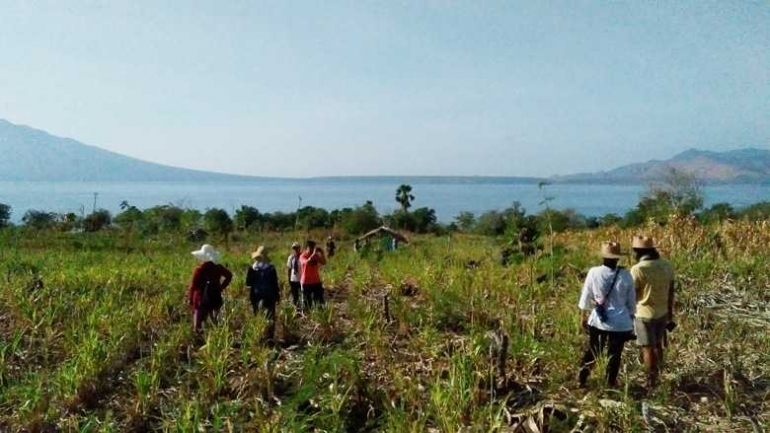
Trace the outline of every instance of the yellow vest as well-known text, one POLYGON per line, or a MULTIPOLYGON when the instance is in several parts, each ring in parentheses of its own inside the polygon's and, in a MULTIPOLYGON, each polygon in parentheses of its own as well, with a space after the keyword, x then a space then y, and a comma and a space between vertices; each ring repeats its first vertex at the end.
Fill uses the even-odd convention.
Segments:
POLYGON ((668 313, 669 290, 674 280, 674 270, 672 265, 667 261, 663 259, 649 260, 643 259, 638 264, 631 268, 631 273, 636 287, 637 308, 636 317, 646 319, 657 319, 665 317, 668 313))

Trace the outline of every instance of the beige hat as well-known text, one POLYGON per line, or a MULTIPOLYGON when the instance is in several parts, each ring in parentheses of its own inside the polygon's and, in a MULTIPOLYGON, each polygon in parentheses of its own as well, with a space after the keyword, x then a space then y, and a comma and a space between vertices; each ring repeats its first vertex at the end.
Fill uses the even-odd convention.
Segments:
POLYGON ((653 237, 644 236, 640 236, 642 235, 633 237, 632 246, 633 249, 655 249, 656 247, 653 237))
POLYGON ((624 254, 621 249, 621 245, 617 242, 611 241, 609 242, 603 242, 601 246, 601 257, 608 259, 618 259, 623 258, 624 254))
POLYGON ((219 252, 214 249, 214 247, 208 244, 204 244, 200 250, 194 251, 191 254, 196 257, 199 261, 204 262, 210 262, 219 263, 221 256, 219 252))
POLYGON ((301 247, 300 243, 296 242, 293 242, 291 246, 292 249, 300 249, 301 247))
POLYGON ((261 261, 265 261, 268 260, 268 256, 266 248, 263 246, 259 246, 257 250, 251 254, 252 259, 261 261))

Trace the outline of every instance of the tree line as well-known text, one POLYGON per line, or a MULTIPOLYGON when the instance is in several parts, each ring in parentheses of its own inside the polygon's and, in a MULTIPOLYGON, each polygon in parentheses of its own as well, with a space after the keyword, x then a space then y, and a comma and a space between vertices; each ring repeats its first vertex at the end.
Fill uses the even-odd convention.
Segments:
MULTIPOLYGON (((770 220, 770 202, 761 202, 738 210, 725 202, 704 209, 703 188, 695 178, 672 169, 657 184, 651 185, 635 207, 624 215, 610 214, 599 217, 589 217, 570 209, 553 209, 548 204, 554 197, 544 198, 545 209, 531 215, 517 202, 502 210, 489 211, 477 216, 470 212, 461 212, 450 224, 439 223, 434 209, 427 207, 411 209, 415 198, 410 185, 400 185, 394 197, 400 209, 381 215, 370 200, 359 206, 332 210, 309 206, 303 207, 293 212, 263 212, 252 206, 244 205, 230 214, 224 209, 212 208, 203 212, 171 204, 140 209, 126 202, 121 203, 121 211, 115 215, 102 208, 82 217, 72 213, 62 214, 40 210, 28 210, 21 219, 21 226, 39 230, 79 231, 94 232, 106 229, 120 229, 148 236, 164 233, 206 233, 226 235, 236 231, 281 231, 326 229, 356 235, 369 231, 382 225, 417 233, 436 233, 461 232, 492 236, 535 237, 546 231, 559 232, 572 229, 594 228, 617 225, 626 228, 638 226, 651 221, 664 225, 672 215, 693 216, 705 224, 734 219, 756 220, 770 220)), ((11 207, 0 202, 0 228, 11 225, 11 207)))

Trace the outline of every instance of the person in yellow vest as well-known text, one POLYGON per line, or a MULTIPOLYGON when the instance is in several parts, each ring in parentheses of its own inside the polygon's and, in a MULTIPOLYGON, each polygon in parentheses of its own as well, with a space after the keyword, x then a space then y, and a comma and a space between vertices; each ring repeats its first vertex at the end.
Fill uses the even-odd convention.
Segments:
POLYGON ((630 270, 634 282, 637 302, 634 328, 637 339, 637 345, 641 347, 644 361, 648 370, 647 388, 651 389, 656 386, 658 378, 660 366, 663 360, 664 342, 667 330, 673 328, 674 278, 674 267, 666 260, 662 259, 657 249, 653 238, 644 236, 636 236, 631 243, 638 263, 630 270))

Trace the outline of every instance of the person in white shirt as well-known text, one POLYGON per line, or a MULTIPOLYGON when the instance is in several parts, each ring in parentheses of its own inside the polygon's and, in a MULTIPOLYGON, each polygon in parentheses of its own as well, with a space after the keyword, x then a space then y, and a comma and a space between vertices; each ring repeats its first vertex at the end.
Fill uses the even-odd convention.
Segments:
POLYGON ((287 260, 287 279, 289 282, 293 304, 299 311, 301 308, 301 289, 300 276, 301 278, 300 269, 300 253, 301 247, 298 242, 294 242, 291 247, 292 251, 287 260))
POLYGON ((609 358, 606 374, 607 382, 610 387, 616 387, 622 352, 625 342, 633 338, 633 320, 636 309, 636 296, 634 283, 630 271, 618 266, 619 261, 623 256, 619 242, 604 242, 601 247, 602 265, 589 270, 580 298, 578 306, 582 311, 582 324, 589 336, 589 347, 582 359, 582 365, 579 375, 580 386, 584 388, 597 356, 607 351, 609 358))

